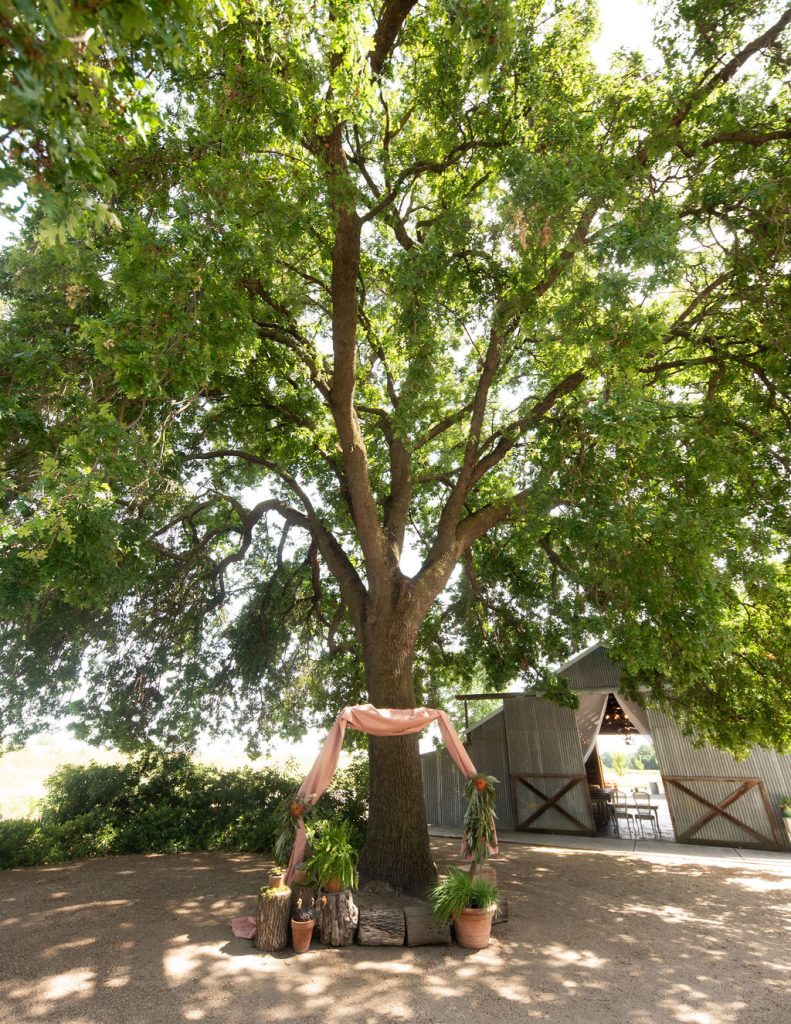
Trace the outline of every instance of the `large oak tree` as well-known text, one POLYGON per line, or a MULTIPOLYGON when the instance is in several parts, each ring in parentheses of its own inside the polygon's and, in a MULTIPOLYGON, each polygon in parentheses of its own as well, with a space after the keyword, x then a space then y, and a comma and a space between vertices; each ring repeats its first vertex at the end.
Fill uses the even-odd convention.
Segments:
MULTIPOLYGON (((517 680, 546 687, 548 663, 594 635, 605 638, 626 668, 626 686, 642 687, 701 736, 741 753, 754 742, 789 748, 788 428, 791 196, 788 29, 791 7, 756 0, 685 0, 662 5, 655 68, 624 52, 603 72, 590 60, 596 6, 586 0, 279 0, 179 6, 139 2, 3 7, 6 184, 26 180, 32 195, 22 236, 1 262, 7 309, 0 342, 0 427, 3 449, 0 609, 3 733, 13 741, 64 710, 80 719, 84 733, 122 743, 181 742, 229 721, 255 743, 275 732, 292 733, 362 698, 384 707, 438 703, 453 685, 497 688, 517 680)), ((419 889, 431 874, 416 740, 371 739, 371 810, 363 873, 419 889)))

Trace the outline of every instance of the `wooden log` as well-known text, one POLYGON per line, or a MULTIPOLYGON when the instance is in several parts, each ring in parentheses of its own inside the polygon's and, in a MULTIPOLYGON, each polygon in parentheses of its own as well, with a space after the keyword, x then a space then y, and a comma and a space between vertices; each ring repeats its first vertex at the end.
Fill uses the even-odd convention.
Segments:
POLYGON ((369 907, 361 906, 359 910, 359 924, 357 941, 360 945, 383 946, 404 946, 405 934, 405 924, 404 911, 398 907, 373 906, 369 907))
POLYGON ((263 951, 272 952, 284 949, 289 944, 291 891, 286 887, 272 889, 265 889, 259 894, 257 904, 255 947, 263 951))
POLYGON ((449 945, 451 941, 450 925, 437 923, 428 905, 408 905, 404 907, 404 911, 407 946, 436 945, 449 945))
POLYGON ((320 918, 317 924, 320 941, 327 945, 340 947, 353 944, 358 923, 359 911, 355 904, 351 890, 345 890, 339 893, 322 893, 321 899, 326 895, 326 903, 322 906, 320 918))

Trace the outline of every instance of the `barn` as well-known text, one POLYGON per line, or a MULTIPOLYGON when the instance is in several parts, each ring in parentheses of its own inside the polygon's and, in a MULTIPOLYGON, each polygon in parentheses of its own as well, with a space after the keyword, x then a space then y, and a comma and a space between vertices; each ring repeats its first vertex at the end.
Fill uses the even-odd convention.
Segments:
MULTIPOLYGON (((597 742, 603 731, 631 731, 650 738, 656 750, 665 801, 672 825, 672 838, 681 843, 791 851, 791 835, 779 809, 780 799, 791 794, 791 757, 756 746, 742 762, 709 745, 696 746, 666 714, 642 708, 619 692, 621 669, 598 642, 556 669, 556 674, 566 679, 580 700, 576 711, 532 694, 498 693, 502 706, 467 729, 467 749, 478 770, 499 779, 497 811, 500 830, 594 836, 601 832, 600 797, 603 783, 597 742)), ((460 827, 464 810, 457 770, 444 748, 421 756, 428 820, 432 825, 460 827)), ((468 702, 484 695, 461 695, 468 702)))

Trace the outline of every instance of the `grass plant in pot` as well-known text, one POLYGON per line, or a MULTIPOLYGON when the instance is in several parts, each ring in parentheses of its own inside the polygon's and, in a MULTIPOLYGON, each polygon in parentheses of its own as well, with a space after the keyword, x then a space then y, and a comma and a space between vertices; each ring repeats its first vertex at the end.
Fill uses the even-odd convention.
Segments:
POLYGON ((297 791, 281 802, 275 811, 275 829, 273 851, 276 865, 285 865, 289 863, 297 832, 299 821, 306 819, 313 809, 315 798, 312 794, 300 794, 297 791))
POLYGON ((459 868, 451 868, 447 876, 430 890, 429 897, 434 916, 443 924, 452 921, 457 942, 465 948, 478 949, 486 947, 490 939, 492 919, 500 898, 500 891, 495 884, 486 879, 476 878, 469 872, 459 868))
POLYGON ((311 831, 310 841, 312 853, 306 865, 310 882, 328 892, 336 892, 356 888, 358 884, 357 866, 359 855, 353 841, 352 828, 346 820, 319 822, 311 831))

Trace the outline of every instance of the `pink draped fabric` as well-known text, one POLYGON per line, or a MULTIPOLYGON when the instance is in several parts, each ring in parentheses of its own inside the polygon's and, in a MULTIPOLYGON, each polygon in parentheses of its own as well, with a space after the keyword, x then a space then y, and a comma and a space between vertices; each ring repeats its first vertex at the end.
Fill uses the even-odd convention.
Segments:
MULTIPOLYGON (((380 709, 368 704, 346 707, 340 712, 310 771, 299 788, 298 795, 309 798, 311 804, 315 803, 328 787, 338 764, 346 728, 350 726, 368 734, 378 736, 398 736, 418 733, 436 720, 439 725, 441 734, 450 755, 465 778, 476 775, 476 769, 447 715, 444 711, 422 707, 411 709, 380 709)), ((286 883, 291 881, 296 867, 303 859, 306 846, 306 834, 303 820, 299 818, 295 842, 286 874, 286 883)))

